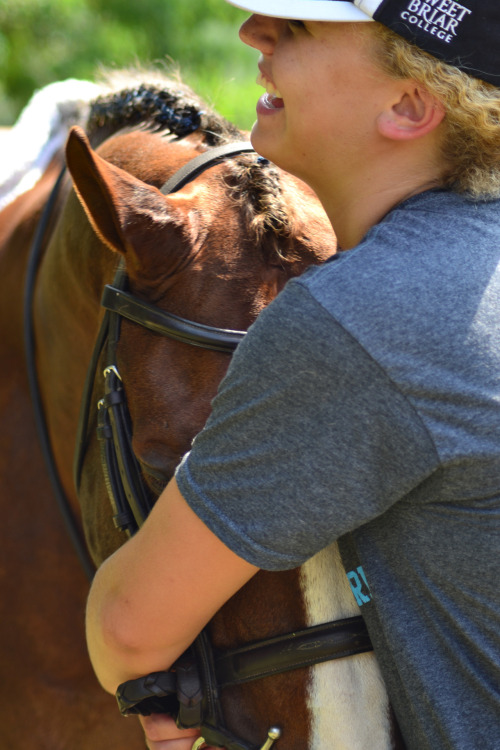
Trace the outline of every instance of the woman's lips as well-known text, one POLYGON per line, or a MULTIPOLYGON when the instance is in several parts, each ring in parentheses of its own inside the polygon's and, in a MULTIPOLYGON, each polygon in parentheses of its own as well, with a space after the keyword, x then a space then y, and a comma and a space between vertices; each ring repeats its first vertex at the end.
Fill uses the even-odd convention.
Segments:
POLYGON ((284 104, 283 99, 272 95, 266 92, 259 98, 257 106, 257 113, 267 114, 284 108, 284 104))
POLYGON ((266 93, 260 98, 257 107, 257 112, 259 113, 266 114, 284 108, 284 102, 279 91, 271 80, 266 77, 261 71, 257 78, 256 83, 266 89, 266 93))

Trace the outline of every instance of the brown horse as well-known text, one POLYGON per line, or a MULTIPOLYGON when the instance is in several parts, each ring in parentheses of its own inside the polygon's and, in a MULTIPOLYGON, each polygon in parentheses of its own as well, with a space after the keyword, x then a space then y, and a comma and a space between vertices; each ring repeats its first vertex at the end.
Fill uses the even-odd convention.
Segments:
MULTIPOLYGON (((102 313, 99 300, 104 286, 112 281, 118 257, 125 261, 130 291, 137 297, 171 313, 210 326, 245 330, 290 277, 334 253, 334 239, 320 206, 304 185, 251 154, 219 162, 174 194, 165 196, 158 190, 179 167, 213 145, 243 138, 234 128, 206 108, 189 91, 144 86, 96 102, 88 125, 94 144, 103 141, 95 153, 81 132, 71 134, 66 155, 78 200, 67 179, 62 188, 37 281, 33 304, 38 372, 50 438, 60 479, 75 513, 79 510, 71 473, 81 391, 102 313)), ((0 217, 1 267, 4 332, 2 343, 7 370, 2 375, 2 501, 7 522, 2 550, 5 611, 16 622, 8 637, 2 691, 4 714, 0 738, 8 747, 112 749, 142 747, 135 725, 118 717, 114 703, 93 681, 85 655, 82 628, 86 584, 55 509, 36 445, 29 407, 20 337, 21 317, 19 302, 29 240, 56 173, 52 168, 32 191, 8 206, 0 217), (27 707, 37 722, 22 722, 27 707)), ((389 706, 372 654, 363 655, 226 690, 222 697, 227 723, 234 733, 260 746, 271 723, 284 727, 279 750, 393 748, 389 706)), ((218 384, 228 365, 228 356, 167 339, 124 320, 118 348, 118 365, 127 395, 133 427, 133 447, 152 497, 157 495, 205 421, 218 384)), ((261 573, 222 609, 211 625, 211 638, 218 647, 229 647, 352 614, 356 610, 334 545, 298 570, 279 574, 261 573)), ((127 538, 114 527, 93 429, 84 462, 79 500, 88 547, 97 565, 127 538)), ((100 395, 103 382, 97 377, 95 389, 100 395)))

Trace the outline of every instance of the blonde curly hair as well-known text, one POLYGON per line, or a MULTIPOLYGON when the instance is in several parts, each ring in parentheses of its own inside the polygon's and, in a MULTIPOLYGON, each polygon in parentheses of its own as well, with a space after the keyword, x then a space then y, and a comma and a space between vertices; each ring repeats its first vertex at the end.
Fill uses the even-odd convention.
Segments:
POLYGON ((445 185, 456 192, 469 193, 473 198, 492 199, 500 198, 500 88, 472 77, 452 66, 442 62, 411 44, 379 23, 366 24, 372 28, 376 42, 375 47, 376 59, 386 74, 395 78, 410 78, 414 80, 440 101, 445 108, 444 133, 442 152, 448 166, 445 185))

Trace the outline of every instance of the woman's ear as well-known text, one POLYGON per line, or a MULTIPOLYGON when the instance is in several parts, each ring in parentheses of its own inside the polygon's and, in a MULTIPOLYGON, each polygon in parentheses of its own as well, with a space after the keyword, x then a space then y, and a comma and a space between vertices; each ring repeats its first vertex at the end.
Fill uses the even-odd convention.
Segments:
POLYGON ((424 136, 436 129, 444 119, 445 111, 441 103, 424 89, 416 86, 409 86, 402 94, 399 100, 380 113, 377 119, 378 132, 384 137, 393 140, 410 140, 424 136))

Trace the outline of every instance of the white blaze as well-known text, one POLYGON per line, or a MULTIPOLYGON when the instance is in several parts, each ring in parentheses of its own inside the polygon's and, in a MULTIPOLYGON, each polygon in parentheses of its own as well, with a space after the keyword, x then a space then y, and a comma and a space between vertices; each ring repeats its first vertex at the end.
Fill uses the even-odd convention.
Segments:
MULTIPOLYGON (((312 676, 308 697, 308 705, 311 717, 312 735, 308 750, 390 750, 392 746, 388 699, 377 662, 373 653, 367 653, 323 663, 312 668, 312 676)), ((301 584, 308 621, 306 625, 311 626, 360 614, 342 565, 337 544, 333 544, 316 555, 301 567, 301 584)))

